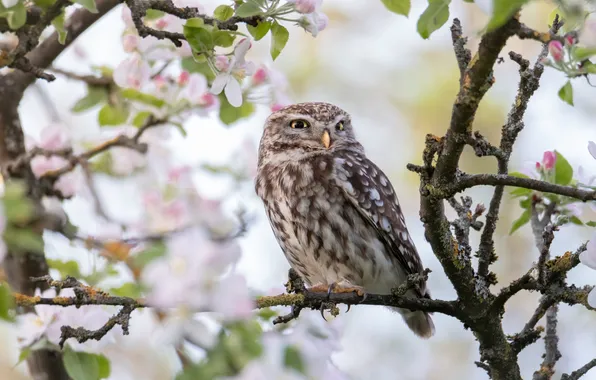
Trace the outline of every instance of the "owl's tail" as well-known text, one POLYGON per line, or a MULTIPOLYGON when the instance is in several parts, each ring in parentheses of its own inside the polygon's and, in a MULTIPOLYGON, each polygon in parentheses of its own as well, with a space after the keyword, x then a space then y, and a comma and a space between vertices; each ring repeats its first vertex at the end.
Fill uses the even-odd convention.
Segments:
POLYGON ((412 311, 401 309, 399 311, 408 327, 418 336, 422 338, 427 339, 434 335, 435 331, 435 327, 433 321, 431 317, 428 313, 421 311, 412 311))

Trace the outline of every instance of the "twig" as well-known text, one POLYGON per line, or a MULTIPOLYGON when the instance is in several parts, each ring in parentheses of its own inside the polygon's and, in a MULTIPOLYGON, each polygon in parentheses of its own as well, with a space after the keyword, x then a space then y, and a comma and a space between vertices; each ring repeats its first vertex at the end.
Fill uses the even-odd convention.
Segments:
POLYGON ((557 335, 557 315, 558 309, 557 305, 553 305, 546 311, 546 331, 544 340, 545 342, 545 352, 544 359, 539 370, 534 373, 533 380, 546 380, 551 379, 555 372, 554 368, 556 363, 560 358, 561 354, 558 348, 558 343, 559 339, 557 335))
POLYGON ((133 21, 138 32, 141 37, 145 37, 150 35, 158 39, 169 39, 176 47, 182 47, 182 41, 186 39, 184 34, 167 31, 154 29, 146 26, 143 21, 143 17, 145 17, 148 9, 152 9, 159 10, 178 17, 182 19, 196 18, 200 18, 204 20, 205 24, 216 25, 221 30, 227 30, 236 31, 239 23, 244 23, 248 25, 257 26, 261 16, 243 17, 234 16, 225 21, 220 21, 199 13, 198 9, 190 7, 180 8, 176 7, 171 0, 124 0, 130 9, 133 21))
POLYGON ((106 77, 99 77, 91 75, 82 75, 70 72, 59 68, 51 67, 49 70, 61 75, 69 79, 80 81, 92 86, 109 86, 113 84, 113 79, 106 77))
MULTIPOLYGON (((533 69, 529 69, 529 62, 514 52, 510 52, 510 58, 520 65, 520 81, 516 98, 509 113, 507 121, 502 129, 500 147, 487 150, 497 158, 499 175, 506 175, 508 171, 508 166, 514 143, 518 135, 524 127, 523 118, 530 99, 539 86, 539 81, 542 75, 544 68, 541 62, 549 47, 545 44, 537 59, 533 69)), ((478 279, 487 286, 491 285, 489 267, 496 259, 494 243, 494 234, 496 229, 501 202, 504 194, 504 185, 497 185, 492 196, 487 215, 485 228, 481 235, 478 253, 478 279)), ((559 27, 557 18, 550 32, 556 34, 559 27)), ((518 32, 527 28, 522 23, 518 32)), ((476 136, 477 142, 481 136, 476 136)))
POLYGON ((471 59, 471 51, 465 47, 467 41, 467 37, 463 37, 463 32, 461 22, 456 18, 453 22, 451 29, 452 42, 456 58, 460 71, 460 81, 462 80, 466 69, 471 59))
POLYGON ((580 378, 593 368, 596 367, 596 359, 592 359, 592 360, 577 370, 573 372, 570 374, 563 374, 561 378, 561 380, 576 380, 580 378))

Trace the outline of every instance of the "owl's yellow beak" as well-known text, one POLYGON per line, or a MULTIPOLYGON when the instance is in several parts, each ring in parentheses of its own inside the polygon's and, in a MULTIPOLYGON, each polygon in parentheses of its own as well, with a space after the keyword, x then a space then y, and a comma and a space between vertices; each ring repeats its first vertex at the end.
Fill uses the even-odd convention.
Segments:
POLYGON ((329 148, 329 147, 331 143, 329 132, 326 130, 325 130, 322 137, 322 142, 325 147, 325 148, 329 148))

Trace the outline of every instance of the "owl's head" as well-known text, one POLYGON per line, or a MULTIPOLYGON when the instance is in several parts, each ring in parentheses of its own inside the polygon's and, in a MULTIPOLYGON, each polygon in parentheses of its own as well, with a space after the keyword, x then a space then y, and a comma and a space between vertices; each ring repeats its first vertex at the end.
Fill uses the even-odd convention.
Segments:
POLYGON ((362 150, 362 146, 356 141, 349 114, 337 106, 328 103, 316 102, 309 102, 290 105, 272 113, 266 121, 260 148, 261 153, 286 153, 297 159, 300 154, 319 153, 332 153, 339 150, 362 150))

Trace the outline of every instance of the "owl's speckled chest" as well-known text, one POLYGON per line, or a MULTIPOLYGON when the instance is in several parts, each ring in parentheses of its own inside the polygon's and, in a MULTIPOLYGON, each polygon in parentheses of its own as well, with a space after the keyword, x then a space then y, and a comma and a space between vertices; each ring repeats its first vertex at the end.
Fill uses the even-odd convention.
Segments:
POLYGON ((392 274, 384 281, 379 279, 389 272, 395 273, 375 230, 365 223, 361 216, 344 195, 342 189, 334 179, 334 159, 330 156, 321 156, 308 160, 261 167, 257 176, 256 189, 257 193, 263 200, 272 229, 291 266, 311 285, 345 281, 358 285, 382 284, 389 281, 394 286, 396 279, 392 274))

